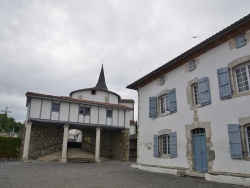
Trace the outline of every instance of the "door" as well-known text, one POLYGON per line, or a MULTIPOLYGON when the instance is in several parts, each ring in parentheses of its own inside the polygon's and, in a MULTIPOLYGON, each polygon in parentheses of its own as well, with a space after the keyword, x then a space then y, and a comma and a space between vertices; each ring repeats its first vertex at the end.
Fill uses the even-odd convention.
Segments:
POLYGON ((207 154, 206 140, 205 129, 202 129, 201 128, 193 130, 193 147, 194 165, 194 169, 195 171, 206 172, 208 171, 208 167, 207 154))

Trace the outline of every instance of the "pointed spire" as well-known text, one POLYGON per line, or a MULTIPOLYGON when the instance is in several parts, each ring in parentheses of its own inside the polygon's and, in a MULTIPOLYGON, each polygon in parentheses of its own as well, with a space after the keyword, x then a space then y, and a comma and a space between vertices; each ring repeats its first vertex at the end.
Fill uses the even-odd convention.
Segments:
POLYGON ((100 74, 99 79, 95 87, 96 88, 105 90, 109 90, 108 89, 106 85, 104 73, 103 67, 103 63, 102 66, 100 74))

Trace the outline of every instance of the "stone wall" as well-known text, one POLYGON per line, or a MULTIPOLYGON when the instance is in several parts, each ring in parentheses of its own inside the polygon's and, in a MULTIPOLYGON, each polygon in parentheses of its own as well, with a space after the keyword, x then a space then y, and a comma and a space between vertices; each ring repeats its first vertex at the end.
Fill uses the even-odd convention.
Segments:
MULTIPOLYGON (((100 142, 100 156, 107 158, 112 158, 112 154, 111 149, 112 151, 111 144, 111 132, 105 131, 101 129, 100 142)), ((95 128, 94 130, 86 131, 82 131, 82 149, 89 152, 94 154, 95 152, 96 133, 96 132, 95 128)))
POLYGON ((120 131, 113 132, 112 137, 112 150, 113 158, 116 159, 124 161, 128 161, 129 159, 129 130, 128 128, 120 131))
MULTIPOLYGON (((33 123, 31 127, 31 133, 29 151, 29 159, 34 159, 53 153, 58 151, 62 151, 63 135, 63 127, 55 127, 41 126, 37 126, 33 123)), ((21 135, 22 141, 22 145, 20 153, 20 157, 22 157, 23 148, 25 135, 25 128, 21 135)))
MULTIPOLYGON (((108 158, 111 158, 124 161, 128 161, 129 159, 129 129, 124 129, 126 130, 111 131, 107 131, 101 130, 100 141, 100 156, 108 158)), ((95 147, 96 129, 85 132, 87 131, 82 131, 82 149, 92 153, 95 153, 95 147)))

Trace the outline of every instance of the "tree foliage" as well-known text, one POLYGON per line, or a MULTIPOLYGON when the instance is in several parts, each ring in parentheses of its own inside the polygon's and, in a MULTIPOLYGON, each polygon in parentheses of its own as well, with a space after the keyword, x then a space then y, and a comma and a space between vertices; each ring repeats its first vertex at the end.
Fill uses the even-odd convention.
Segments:
POLYGON ((0 131, 4 131, 3 130, 7 132, 12 131, 19 132, 22 126, 25 126, 22 123, 18 122, 17 123, 13 117, 8 117, 4 114, 0 114, 0 131))

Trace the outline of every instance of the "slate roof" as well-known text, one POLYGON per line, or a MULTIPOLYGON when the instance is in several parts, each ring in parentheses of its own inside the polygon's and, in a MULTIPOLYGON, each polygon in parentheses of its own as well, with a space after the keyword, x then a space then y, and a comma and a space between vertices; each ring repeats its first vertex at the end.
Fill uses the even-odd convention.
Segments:
POLYGON ((102 106, 114 108, 118 108, 131 110, 134 109, 127 106, 118 104, 108 103, 94 101, 86 100, 82 100, 69 97, 65 96, 58 96, 43 94, 31 92, 27 92, 26 95, 27 98, 31 97, 32 98, 38 98, 47 99, 63 101, 70 102, 80 103, 89 105, 102 106))
POLYGON ((185 52, 158 68, 146 75, 129 85, 125 88, 133 89, 137 90, 139 86, 143 86, 147 84, 165 74, 187 62, 195 58, 195 55, 201 55, 225 42, 241 34, 250 29, 250 14, 246 16, 217 33, 185 52))
POLYGON ((98 81, 95 87, 96 88, 105 90, 109 90, 108 89, 106 85, 104 73, 103 66, 103 64, 101 70, 98 81))

